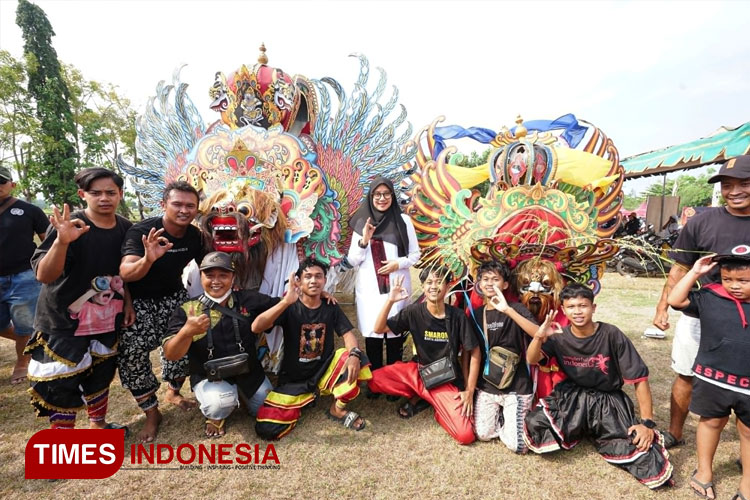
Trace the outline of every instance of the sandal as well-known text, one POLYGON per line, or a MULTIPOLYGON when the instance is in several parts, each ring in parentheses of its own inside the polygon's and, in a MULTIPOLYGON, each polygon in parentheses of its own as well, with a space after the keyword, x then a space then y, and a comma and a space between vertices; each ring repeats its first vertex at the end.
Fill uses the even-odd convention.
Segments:
POLYGON ((430 407, 430 404, 426 401, 421 399, 412 405, 408 400, 396 410, 400 418, 407 419, 411 418, 426 409, 430 407))
POLYGON ((109 424, 108 422, 104 428, 105 429, 124 430, 125 432, 124 437, 127 438, 130 436, 130 432, 128 426, 110 422, 109 424))
POLYGON ((337 417, 328 411, 326 413, 329 419, 342 424, 346 428, 351 429, 355 431, 360 431, 365 428, 366 424, 365 420, 359 416, 360 415, 353 411, 349 411, 342 417, 337 417), (361 425, 357 426, 354 425, 358 418, 361 422, 361 425))
POLYGON ((689 485, 693 491, 694 494, 702 498, 712 500, 716 500, 716 494, 713 482, 711 481, 704 483, 701 482, 695 478, 695 474, 697 473, 697 469, 695 469, 689 480, 689 485), (702 492, 698 490, 695 486, 697 486, 703 490, 702 492), (710 496, 708 495, 709 489, 711 490, 712 495, 710 496))
POLYGON ((218 424, 208 418, 205 422, 206 426, 210 425, 217 430, 217 434, 208 434, 207 429, 204 431, 206 437, 211 438, 218 438, 224 436, 225 432, 224 427, 226 419, 221 419, 218 424))
POLYGON ((685 444, 685 439, 678 439, 672 434, 668 430, 662 433, 664 440, 664 449, 670 449, 674 447, 680 446, 685 444))
POLYGON ((731 499, 732 500, 748 500, 747 498, 743 496, 739 489, 731 499))

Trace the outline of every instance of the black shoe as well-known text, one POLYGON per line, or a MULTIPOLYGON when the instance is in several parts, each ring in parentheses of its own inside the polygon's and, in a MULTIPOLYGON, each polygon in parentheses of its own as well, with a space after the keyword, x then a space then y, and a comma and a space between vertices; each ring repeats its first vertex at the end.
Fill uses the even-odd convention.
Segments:
POLYGON ((663 432, 664 442, 664 449, 670 449, 674 447, 680 446, 686 444, 684 439, 678 439, 668 431, 663 432))

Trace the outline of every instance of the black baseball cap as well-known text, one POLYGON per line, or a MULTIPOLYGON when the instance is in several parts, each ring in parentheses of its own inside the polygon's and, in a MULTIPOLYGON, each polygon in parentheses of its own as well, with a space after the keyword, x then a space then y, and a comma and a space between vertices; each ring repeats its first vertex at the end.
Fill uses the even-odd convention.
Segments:
POLYGON ((11 181, 12 183, 12 177, 10 169, 8 167, 0 166, 0 180, 11 181))
POLYGON ((718 173, 708 179, 708 183, 715 183, 720 181, 721 177, 727 177, 741 179, 750 178, 750 155, 740 155, 726 161, 721 167, 718 173))
POLYGON ((715 256, 711 260, 715 262, 720 262, 730 260, 745 260, 750 261, 750 245, 746 244, 742 244, 734 247, 729 251, 715 256))
POLYGON ((199 268, 202 271, 214 268, 219 268, 233 272, 235 271, 230 254, 223 252, 211 252, 204 257, 199 268))

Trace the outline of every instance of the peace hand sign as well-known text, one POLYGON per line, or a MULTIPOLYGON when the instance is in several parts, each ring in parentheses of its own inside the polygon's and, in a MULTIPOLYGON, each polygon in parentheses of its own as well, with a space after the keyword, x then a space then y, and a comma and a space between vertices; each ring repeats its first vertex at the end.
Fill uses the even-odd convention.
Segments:
POLYGON ((75 219, 71 220, 69 204, 64 203, 62 215, 57 207, 53 205, 53 213, 49 218, 51 224, 57 232, 57 239, 62 244, 68 244, 78 239, 80 236, 89 231, 90 227, 82 219, 75 219))

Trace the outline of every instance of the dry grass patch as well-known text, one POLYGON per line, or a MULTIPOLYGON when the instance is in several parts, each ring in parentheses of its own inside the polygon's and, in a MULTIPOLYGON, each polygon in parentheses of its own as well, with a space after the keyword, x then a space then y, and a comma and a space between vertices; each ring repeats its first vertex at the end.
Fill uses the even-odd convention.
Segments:
MULTIPOLYGON (((652 492, 623 471, 602 461, 590 443, 583 442, 575 450, 547 455, 516 456, 498 442, 474 444, 465 448, 455 443, 435 421, 430 409, 407 421, 396 416, 396 403, 360 398, 350 406, 367 419, 367 429, 354 433, 325 418, 330 399, 324 397, 315 408, 307 409, 292 434, 275 445, 281 465, 281 471, 193 471, 121 470, 110 479, 99 481, 70 480, 53 482, 23 479, 24 447, 31 434, 46 427, 46 422, 35 420, 24 387, 9 385, 14 353, 11 342, 0 343, 0 404, 4 423, 0 432, 0 497, 5 498, 191 498, 201 496, 216 498, 311 498, 330 497, 355 498, 510 498, 516 499, 693 498, 686 481, 695 464, 694 443, 696 417, 690 416, 686 429, 687 445, 671 453, 678 487, 670 491, 652 492)), ((607 274, 599 297, 596 318, 618 325, 631 339, 651 369, 651 385, 654 396, 655 419, 661 428, 668 422, 670 386, 674 377, 670 365, 671 332, 665 340, 645 339, 641 334, 650 324, 663 281, 658 279, 628 278, 607 274)), ((185 412, 164 404, 164 422, 157 442, 170 444, 263 443, 254 435, 254 421, 237 412, 228 419, 226 437, 212 441, 202 437, 203 419, 198 411, 185 412)), ((727 497, 736 490, 740 475, 733 461, 740 455, 736 428, 728 426, 716 457, 716 484, 720 497, 727 497)), ((134 435, 142 428, 143 418, 128 392, 115 380, 111 393, 109 419, 129 425, 134 435)), ((354 320, 355 307, 344 304, 346 312, 354 320)), ((133 441, 132 437, 126 441, 126 454, 133 441)), ((79 425, 85 422, 79 413, 79 425)), ((158 365, 156 353, 151 358, 158 365)))

